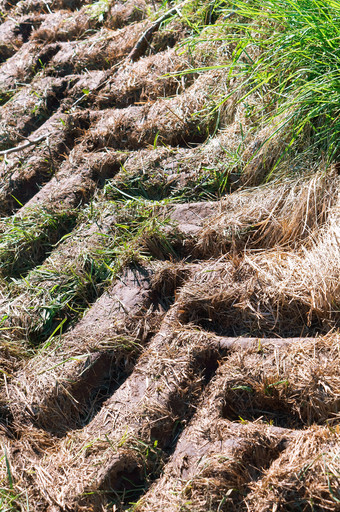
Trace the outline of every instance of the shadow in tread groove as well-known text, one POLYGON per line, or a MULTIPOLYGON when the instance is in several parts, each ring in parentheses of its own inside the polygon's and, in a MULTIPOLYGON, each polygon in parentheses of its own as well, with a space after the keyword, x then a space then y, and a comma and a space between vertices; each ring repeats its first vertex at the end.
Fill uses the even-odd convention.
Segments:
POLYGON ((111 505, 118 511, 125 510, 143 496, 153 482, 159 478, 163 468, 175 450, 178 439, 181 433, 194 414, 202 392, 213 377, 219 365, 218 361, 224 356, 222 352, 213 348, 202 349, 192 355, 189 367, 185 369, 192 384, 178 383, 178 389, 171 392, 167 395, 166 402, 159 412, 149 418, 149 423, 144 425, 145 432, 142 439, 137 436, 127 442, 99 473, 95 484, 88 488, 95 494, 80 500, 79 505, 96 506, 103 502, 103 495, 105 495, 105 503, 112 499, 111 505))
MULTIPOLYGON (((58 437, 62 437, 71 430, 81 428, 90 423, 105 402, 122 384, 132 372, 142 348, 147 344, 157 329, 173 297, 169 296, 170 292, 174 293, 177 285, 184 279, 185 271, 178 270, 159 272, 155 283, 152 271, 141 267, 127 271, 112 287, 99 298, 79 324, 63 337, 63 351, 56 358, 50 369, 43 370, 46 380, 42 397, 37 393, 40 404, 33 396, 30 400, 32 404, 30 408, 34 414, 32 418, 34 424, 58 437)), ((29 384, 31 378, 28 374, 28 385, 34 395, 34 384, 29 384)))

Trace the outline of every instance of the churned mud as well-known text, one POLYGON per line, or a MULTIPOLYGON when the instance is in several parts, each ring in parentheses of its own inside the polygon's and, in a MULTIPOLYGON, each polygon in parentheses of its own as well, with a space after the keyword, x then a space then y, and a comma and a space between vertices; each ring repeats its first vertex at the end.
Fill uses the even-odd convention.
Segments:
POLYGON ((195 56, 183 43, 191 31, 184 16, 159 2, 36 0, 0 1, 0 317, 0 501, 8 511, 67 512, 140 511, 309 511, 340 510, 339 413, 340 402, 339 339, 339 176, 335 169, 260 185, 265 172, 275 161, 279 143, 275 138, 258 152, 263 132, 256 136, 244 133, 240 125, 249 121, 244 107, 231 98, 218 112, 216 101, 228 88, 225 69, 204 70, 209 58, 203 47, 195 56))

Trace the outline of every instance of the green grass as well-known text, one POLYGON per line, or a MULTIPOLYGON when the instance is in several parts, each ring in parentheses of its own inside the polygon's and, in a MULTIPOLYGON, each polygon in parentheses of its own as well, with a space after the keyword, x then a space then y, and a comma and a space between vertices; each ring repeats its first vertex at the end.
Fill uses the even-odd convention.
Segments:
POLYGON ((2 219, 1 224, 0 251, 0 273, 5 276, 17 277, 27 272, 42 261, 52 250, 55 243, 74 227, 77 216, 76 210, 63 210, 54 212, 44 208, 39 208, 29 212, 24 216, 14 216, 2 219))
POLYGON ((0 511, 3 512, 18 512, 21 510, 25 510, 18 506, 18 500, 21 498, 19 494, 17 494, 12 490, 10 489, 0 488, 0 511))
POLYGON ((104 190, 106 197, 112 200, 116 200, 121 199, 125 195, 131 198, 138 198, 148 201, 156 201, 168 200, 172 202, 191 202, 207 200, 214 200, 218 199, 226 193, 230 191, 230 172, 240 172, 235 162, 226 155, 226 162, 216 163, 214 167, 204 167, 195 173, 192 170, 192 176, 187 178, 184 184, 179 184, 176 179, 169 180, 167 174, 159 171, 156 166, 146 171, 144 169, 133 173, 129 173, 123 168, 121 173, 112 180, 108 180, 105 186, 104 190))
POLYGON ((0 106, 4 105, 6 103, 12 98, 16 91, 12 90, 0 90, 0 106))
POLYGON ((110 7, 109 1, 107 0, 98 0, 98 1, 91 4, 87 6, 87 11, 91 19, 95 19, 96 20, 100 23, 102 23, 105 19, 110 7))
MULTIPOLYGON (((231 55, 215 63, 217 67, 225 67, 230 87, 219 105, 234 95, 239 103, 245 106, 250 95, 257 97, 256 116, 258 126, 273 126, 266 142, 276 135, 280 137, 282 146, 278 161, 297 155, 322 162, 329 163, 338 159, 340 151, 340 72, 339 66, 340 52, 340 1, 334 0, 237 0, 210 2, 210 9, 219 16, 212 27, 189 39, 186 43, 193 54, 203 41, 210 41, 211 47, 217 41, 228 46, 231 55)), ((213 68, 209 65, 200 71, 213 68)))
POLYGON ((8 456, 6 448, 3 445, 2 450, 3 454, 0 460, 0 468, 2 465, 7 477, 0 479, 0 512, 16 512, 28 510, 24 504, 23 495, 15 490, 14 485, 10 462, 8 456))
POLYGON ((112 202, 104 201, 93 203, 83 210, 78 226, 56 247, 44 264, 31 270, 26 277, 18 279, 13 278, 9 286, 9 294, 12 300, 13 308, 9 308, 8 319, 13 327, 13 334, 17 332, 19 336, 26 336, 35 346, 46 340, 61 322, 66 321, 68 325, 78 320, 91 303, 101 294, 103 290, 119 273, 124 266, 155 257, 163 259, 176 256, 173 246, 177 239, 175 232, 163 230, 168 221, 157 219, 157 212, 161 204, 138 199, 112 202))

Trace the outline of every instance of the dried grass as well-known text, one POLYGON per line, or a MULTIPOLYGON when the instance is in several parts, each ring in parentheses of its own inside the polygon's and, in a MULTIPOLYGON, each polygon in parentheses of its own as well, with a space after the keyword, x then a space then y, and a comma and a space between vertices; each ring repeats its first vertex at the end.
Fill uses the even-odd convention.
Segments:
POLYGON ((316 237, 318 232, 327 220, 332 209, 337 207, 339 179, 336 173, 321 172, 298 179, 289 179, 261 187, 246 189, 224 198, 222 204, 222 213, 207 221, 201 232, 195 249, 200 257, 208 257, 224 254, 229 250, 239 251, 245 248, 251 249, 290 248, 297 248, 303 243, 308 245, 316 237))
POLYGON ((102 70, 111 68, 114 65, 119 63, 134 46, 145 26, 144 21, 118 30, 111 30, 103 28, 92 36, 83 41, 58 42, 59 50, 50 60, 46 69, 46 73, 56 76, 64 76, 76 73, 81 73, 84 68, 91 70, 98 69, 102 70))
MULTIPOLYGON (((196 338, 176 336, 164 337, 169 331, 168 319, 161 330, 141 357, 133 373, 127 380, 105 404, 89 425, 72 436, 73 440, 71 445, 68 438, 59 442, 57 451, 52 450, 43 460, 33 462, 36 473, 35 482, 43 494, 45 488, 50 489, 47 501, 76 507, 75 503, 89 507, 99 507, 110 499, 110 486, 121 485, 120 477, 129 476, 129 470, 122 467, 122 461, 128 452, 134 451, 134 460, 140 460, 151 474, 159 463, 159 457, 154 461, 153 443, 157 438, 159 448, 171 447, 175 433, 174 429, 178 421, 182 422, 193 414, 195 404, 205 383, 204 371, 210 358, 215 361, 213 368, 217 366, 218 349, 204 342, 202 335, 196 338), (95 491, 102 490, 107 492, 87 495, 81 495, 85 489, 95 491), (50 487, 51 477, 54 481, 54 486, 50 487), (102 470, 98 474, 98 465, 102 466, 102 470), (145 443, 151 450, 145 451, 145 443)), ((126 457, 125 468, 130 465, 126 457)), ((24 475, 21 468, 18 474, 24 475)))
POLYGON ((126 109, 103 113, 103 117, 91 131, 87 139, 90 149, 107 147, 130 149, 138 149, 149 144, 154 144, 156 139, 160 143, 173 145, 184 144, 204 140, 207 136, 209 127, 213 120, 205 113, 195 116, 198 110, 203 108, 207 100, 213 93, 216 73, 212 73, 209 77, 205 75, 204 80, 199 79, 183 93, 167 100, 163 99, 158 100, 151 105, 137 107, 132 105, 126 109))
POLYGON ((30 40, 42 43, 49 43, 59 41, 68 41, 76 39, 80 39, 88 34, 92 30, 96 28, 98 23, 96 19, 91 17, 87 12, 89 6, 85 6, 79 11, 75 13, 65 10, 60 10, 54 13, 47 14, 39 27, 32 32, 30 40))
POLYGON ((3 160, 0 164, 0 176, 4 183, 0 191, 0 198, 1 200, 0 211, 2 215, 10 214, 13 210, 17 210, 21 204, 25 203, 38 192, 40 186, 48 181, 61 163, 67 156, 74 143, 76 138, 87 125, 88 112, 72 115, 64 115, 58 112, 53 115, 33 134, 38 137, 43 135, 47 135, 46 139, 37 146, 32 146, 18 153, 14 153, 8 160, 3 160))
MULTIPOLYGON (((105 24, 108 27, 112 29, 121 28, 126 25, 136 22, 140 21, 147 17, 148 10, 152 4, 143 0, 127 0, 123 2, 113 2, 110 6, 105 24)), ((155 6, 153 3, 153 9, 155 6)))
POLYGON ((40 78, 32 80, 32 83, 23 88, 5 105, 1 109, 0 132, 0 145, 1 149, 7 149, 13 147, 24 138, 28 136, 42 125, 49 118, 58 107, 63 97, 69 82, 62 79, 57 79, 49 77, 40 78))
POLYGON ((133 1, 128 1, 123 3, 110 1, 93 3, 84 5, 78 10, 74 12, 60 9, 56 12, 45 15, 43 21, 39 27, 32 32, 30 39, 46 43, 58 41, 71 41, 75 39, 79 39, 88 38, 90 34, 104 27, 114 30, 143 20, 146 16, 148 5, 144 0, 133 1))
POLYGON ((274 348, 261 345, 261 341, 250 350, 237 351, 228 358, 221 371, 225 381, 219 385, 219 395, 214 398, 217 402, 222 404, 222 413, 224 417, 233 421, 242 421, 241 418, 248 421, 262 422, 280 427, 300 429, 315 424, 331 425, 337 423, 340 400, 340 383, 337 366, 333 364, 339 354, 339 333, 333 333, 320 338, 292 342, 287 346, 274 348))
MULTIPOLYGON (((226 258, 226 263, 212 262, 198 274, 195 279, 182 290, 179 308, 183 310, 182 321, 195 323, 205 328, 226 334, 247 334, 269 335, 273 331, 281 335, 300 334, 331 329, 339 325, 339 286, 338 282, 339 268, 338 218, 339 214, 338 197, 325 194, 325 200, 311 203, 311 199, 318 181, 313 179, 300 193, 305 200, 292 218, 292 223, 287 222, 288 213, 285 207, 289 206, 289 196, 287 203, 283 201, 281 222, 286 230, 285 237, 297 237, 303 235, 308 226, 315 231, 309 234, 307 246, 301 248, 299 252, 293 252, 276 249, 258 254, 249 252, 234 258, 226 258), (325 224, 318 229, 318 236, 315 235, 318 224, 328 218, 325 224), (327 214, 327 207, 334 202, 327 214)), ((282 237, 282 226, 275 234, 267 220, 272 216, 267 214, 267 219, 264 224, 270 237, 282 237)), ((324 187, 321 181, 320 193, 322 198, 324 187)), ((336 183, 332 181, 330 186, 333 191, 336 183)))
POLYGON ((206 389, 195 416, 178 441, 175 451, 162 476, 139 502, 135 510, 151 512, 161 506, 171 510, 205 511, 210 510, 246 510, 250 511, 297 510, 304 506, 303 510, 312 510, 312 501, 323 510, 337 510, 338 476, 337 453, 338 435, 337 428, 340 385, 337 366, 333 364, 339 353, 339 334, 334 334, 323 338, 292 343, 287 346, 263 346, 254 340, 253 346, 247 349, 236 349, 228 355, 220 366, 215 377, 206 389), (286 417, 288 421, 300 417, 300 428, 309 424, 310 428, 300 431, 273 426, 286 405, 286 417), (324 427, 315 426, 315 422, 324 423, 324 427), (232 418, 231 411, 234 407, 234 414, 232 418))
POLYGON ((298 433, 289 446, 264 474, 262 479, 251 486, 252 490, 246 500, 247 510, 253 510, 257 512, 276 511, 293 511, 302 510, 307 512, 315 510, 332 511, 339 510, 340 491, 339 482, 339 432, 332 429, 325 429, 318 427, 312 427, 305 431, 298 433))
POLYGON ((141 59, 134 63, 128 61, 122 65, 106 86, 101 89, 94 99, 96 107, 102 108, 113 107, 120 108, 136 103, 141 104, 155 101, 160 97, 164 97, 176 94, 183 91, 183 85, 189 81, 182 81, 176 77, 169 74, 170 72, 179 71, 185 67, 185 58, 181 56, 174 50, 170 49, 141 59))
MULTIPOLYGON (((307 158, 298 164, 300 173, 292 177, 286 162, 274 169, 286 141, 274 133, 275 125, 263 126, 259 110, 262 99, 254 93, 244 101, 241 83, 220 70, 177 76, 188 66, 224 65, 235 46, 211 38, 220 34, 219 22, 210 30, 203 30, 194 55, 170 49, 185 33, 183 18, 159 30, 143 58, 133 64, 125 58, 150 22, 153 5, 143 0, 80 6, 79 2, 29 0, 12 9, 13 16, 26 11, 67 10, 37 16, 36 25, 45 20, 26 43, 18 36, 2 46, 10 57, 12 43, 22 48, 1 67, 0 94, 3 102, 20 87, 24 87, 3 109, 3 143, 6 148, 31 132, 46 111, 61 109, 36 133, 50 135, 43 144, 1 162, 1 212, 10 213, 16 208, 14 196, 26 204, 17 215, 22 219, 34 203, 62 209, 84 205, 99 187, 106 186, 88 207, 82 208, 84 221, 53 250, 49 258, 25 278, 9 284, 0 280, 0 381, 0 441, 7 449, 14 486, 36 511, 126 509, 139 493, 146 494, 134 510, 233 511, 339 510, 338 430, 340 401, 339 358, 339 188, 338 165, 328 171, 306 172, 307 158), (150 266, 148 275, 132 279, 129 270, 95 302, 109 276, 140 256, 171 260, 150 266), (272 336, 271 341, 235 342, 224 335, 272 336), (298 341, 279 337, 323 332, 326 337, 298 341), (77 321, 87 306, 91 307, 82 320, 62 335, 64 320, 77 321), (46 343, 28 360, 27 340, 46 343), (149 200, 174 198, 194 204, 155 203, 149 200), (237 90, 221 108, 214 109, 225 95, 237 90), (269 185, 254 187, 275 174, 278 179, 269 185), (167 225, 168 215, 178 223, 177 230, 167 225), (177 263, 182 256, 195 263, 177 263), (66 76, 73 90, 64 89, 66 76), (119 232, 131 231, 130 239, 119 232), (142 217, 143 227, 134 229, 142 217)), ((10 488, 8 464, 0 455, 0 484, 10 488)), ((2 35, 14 30, 9 21, 2 25, 2 35)), ((12 245, 24 252, 20 239, 12 245)))
POLYGON ((64 435, 67 431, 84 425, 84 417, 88 421, 97 409, 96 402, 102 403, 104 393, 110 394, 110 388, 114 389, 131 371, 142 346, 147 340, 152 328, 152 313, 157 316, 153 309, 149 287, 150 276, 147 269, 127 270, 115 284, 110 287, 96 302, 76 327, 54 341, 48 341, 41 349, 36 357, 29 361, 13 380, 9 389, 13 415, 18 419, 23 417, 58 436, 64 435))

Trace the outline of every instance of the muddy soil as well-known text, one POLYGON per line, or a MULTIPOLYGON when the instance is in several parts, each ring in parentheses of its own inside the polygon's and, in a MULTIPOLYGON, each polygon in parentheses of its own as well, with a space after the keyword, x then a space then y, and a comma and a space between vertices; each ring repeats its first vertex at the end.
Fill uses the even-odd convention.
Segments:
MULTIPOLYGON (((340 495, 338 454, 340 395, 339 364, 339 173, 321 172, 261 185, 263 173, 275 161, 263 152, 250 160, 260 144, 240 127, 247 120, 246 107, 230 100, 218 111, 216 102, 229 88, 225 68, 181 73, 210 62, 202 50, 196 57, 183 43, 192 31, 184 15, 159 2, 51 0, 1 1, 0 48, 0 438, 0 501, 6 510, 48 512, 158 511, 165 507, 170 511, 308 511, 339 510, 340 495)), ((278 144, 273 138, 271 151, 274 156, 278 144)))

